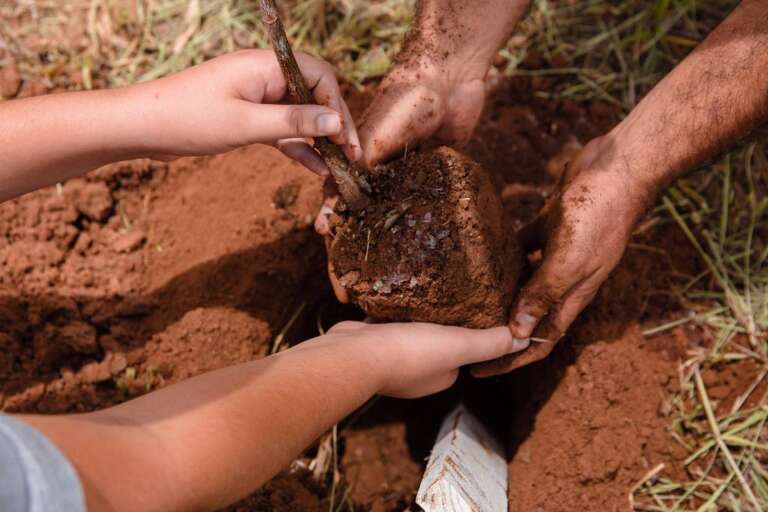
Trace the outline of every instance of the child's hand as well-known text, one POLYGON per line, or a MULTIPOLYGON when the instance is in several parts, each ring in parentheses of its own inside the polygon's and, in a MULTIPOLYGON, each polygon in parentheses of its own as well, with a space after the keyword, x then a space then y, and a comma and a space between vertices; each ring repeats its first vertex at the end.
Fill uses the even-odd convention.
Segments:
POLYGON ((285 153, 318 174, 327 174, 328 170, 321 158, 306 142, 306 137, 329 136, 333 142, 341 145, 349 158, 355 161, 362 156, 357 133, 349 111, 341 95, 333 70, 328 63, 297 52, 296 58, 307 83, 319 105, 287 105, 287 86, 274 53, 269 50, 246 50, 222 56, 176 74, 126 89, 126 94, 137 93, 133 98, 139 102, 127 116, 138 116, 148 128, 143 143, 150 154, 157 158, 170 159, 180 156, 215 154, 253 143, 274 144, 285 153))
POLYGON ((371 361, 372 371, 382 372, 379 393, 400 398, 413 398, 438 392, 451 386, 456 379, 461 366, 494 359, 503 355, 524 350, 528 345, 528 340, 515 340, 506 326, 488 329, 471 329, 425 323, 401 323, 369 324, 361 322, 345 321, 334 326, 327 334, 350 342, 355 347, 365 351, 365 356, 371 361))

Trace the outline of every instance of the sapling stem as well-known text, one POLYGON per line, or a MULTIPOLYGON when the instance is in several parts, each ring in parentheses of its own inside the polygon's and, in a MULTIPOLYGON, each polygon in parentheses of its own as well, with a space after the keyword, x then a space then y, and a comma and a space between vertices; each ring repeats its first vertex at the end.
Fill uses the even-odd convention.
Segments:
MULTIPOLYGON (((295 104, 312 104, 316 103, 302 75, 286 35, 274 0, 260 0, 263 21, 287 84, 290 95, 295 104)), ((350 163, 339 146, 333 143, 326 137, 315 137, 314 146, 327 165, 337 185, 340 194, 350 210, 355 211, 364 208, 370 201, 358 179, 353 173, 350 163)))

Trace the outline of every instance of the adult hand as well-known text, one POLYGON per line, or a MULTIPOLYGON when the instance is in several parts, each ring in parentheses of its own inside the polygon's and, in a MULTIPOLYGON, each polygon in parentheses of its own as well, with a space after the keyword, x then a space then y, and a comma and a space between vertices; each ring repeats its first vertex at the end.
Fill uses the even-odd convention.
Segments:
POLYGON ((455 145, 466 143, 471 135, 481 114, 486 92, 486 75, 496 54, 528 7, 529 0, 485 0, 481 8, 475 3, 450 0, 425 0, 420 2, 413 28, 395 66, 383 81, 359 128, 365 163, 371 166, 433 135, 443 142, 455 145))
POLYGON ((529 348, 520 354, 512 354, 494 361, 474 366, 472 372, 474 376, 484 377, 508 372, 546 357, 580 312, 591 302, 601 285, 620 260, 635 225, 655 194, 655 190, 632 174, 616 151, 610 134, 589 142, 566 168, 558 191, 537 219, 523 230, 523 240, 535 242, 543 236, 547 237, 541 264, 516 298, 510 317, 509 329, 515 338, 526 339, 533 337, 529 348))
POLYGON ((139 105, 149 113, 136 112, 150 118, 152 133, 147 135, 145 144, 150 145, 152 154, 161 158, 222 153, 247 144, 262 143, 274 144, 284 153, 318 174, 329 174, 323 161, 307 142, 308 137, 329 136, 333 142, 341 145, 349 159, 356 160, 363 156, 357 133, 347 106, 342 97, 332 67, 325 62, 301 53, 296 53, 296 59, 307 83, 319 105, 296 105, 280 104, 286 101, 287 85, 274 53, 269 50, 246 50, 222 56, 176 74, 127 89, 138 94, 139 105))
POLYGON ((369 324, 361 322, 345 321, 334 326, 328 333, 330 339, 346 338, 357 346, 362 342, 367 344, 364 350, 370 355, 372 371, 381 371, 380 394, 401 398, 414 398, 438 392, 451 386, 457 378, 460 366, 493 359, 503 355, 525 349, 528 345, 528 340, 515 340, 507 327, 477 330, 425 323, 403 323, 369 324))
POLYGON ((405 148, 433 136, 448 144, 461 145, 468 141, 481 115, 486 93, 485 75, 488 66, 461 66, 457 64, 448 69, 448 63, 440 62, 428 54, 414 55, 397 64, 384 79, 378 89, 375 98, 365 113, 360 128, 360 135, 365 163, 369 168, 400 152, 405 148))

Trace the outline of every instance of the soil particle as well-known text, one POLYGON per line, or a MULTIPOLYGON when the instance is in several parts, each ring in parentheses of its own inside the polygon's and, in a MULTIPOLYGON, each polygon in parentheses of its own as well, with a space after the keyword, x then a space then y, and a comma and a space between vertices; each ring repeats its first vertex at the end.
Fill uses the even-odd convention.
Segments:
POLYGON ((127 253, 135 251, 144 243, 146 236, 142 230, 138 229, 134 229, 125 233, 118 234, 115 238, 112 244, 112 248, 115 252, 122 253, 127 253))
POLYGON ((292 182, 281 186, 274 192, 272 199, 273 203, 276 208, 285 209, 293 205, 298 197, 301 187, 299 182, 292 182))
POLYGON ((61 342, 65 343, 78 352, 87 353, 91 353, 96 351, 98 347, 96 341, 96 331, 93 326, 85 322, 79 321, 74 321, 62 327, 55 332, 54 336, 61 342))
POLYGON ((110 190, 104 182, 86 182, 80 179, 68 181, 64 188, 64 195, 78 211, 90 219, 99 222, 105 221, 109 216, 114 204, 113 198, 110 190))

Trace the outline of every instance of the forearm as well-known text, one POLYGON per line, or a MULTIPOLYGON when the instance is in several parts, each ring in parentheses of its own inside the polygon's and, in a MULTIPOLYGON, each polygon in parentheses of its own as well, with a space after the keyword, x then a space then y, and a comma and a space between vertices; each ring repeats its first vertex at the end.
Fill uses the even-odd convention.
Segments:
POLYGON ((469 2, 456 0, 423 0, 419 5, 416 21, 416 37, 412 37, 407 44, 403 55, 408 56, 411 52, 418 53, 433 60, 445 60, 447 69, 472 68, 479 77, 483 77, 500 47, 509 37, 515 25, 527 10, 531 0, 482 0, 469 2))
POLYGON ((223 506, 249 493, 283 468, 323 432, 377 392, 381 375, 362 339, 349 343, 338 335, 315 340, 287 352, 258 361, 224 369, 195 378, 101 412, 78 416, 25 418, 46 433, 70 458, 83 479, 90 510, 206 510, 223 506))
POLYGON ((132 88, 111 90, 56 94, 0 103, 0 201, 4 201, 39 188, 77 176, 110 162, 146 156, 149 151, 144 147, 141 129, 147 115, 137 108, 136 91, 132 88))
POLYGON ((729 17, 708 36, 704 42, 659 83, 609 135, 614 145, 607 151, 626 164, 632 172, 641 174, 641 183, 654 193, 671 180, 724 150, 768 118, 768 0, 744 0, 729 17))

